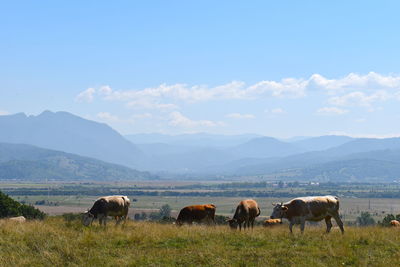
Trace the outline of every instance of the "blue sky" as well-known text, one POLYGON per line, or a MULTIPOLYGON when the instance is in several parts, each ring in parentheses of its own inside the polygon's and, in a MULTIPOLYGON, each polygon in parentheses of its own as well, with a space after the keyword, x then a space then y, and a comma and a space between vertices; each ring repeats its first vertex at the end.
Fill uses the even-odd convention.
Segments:
POLYGON ((174 134, 192 132, 204 132, 230 134, 255 133, 279 137, 286 137, 302 135, 345 134, 360 136, 400 136, 400 52, 399 17, 400 3, 395 1, 298 1, 64 1, 0 1, 0 114, 24 113, 37 115, 44 110, 66 111, 91 119, 108 123, 122 133, 158 132, 174 134))

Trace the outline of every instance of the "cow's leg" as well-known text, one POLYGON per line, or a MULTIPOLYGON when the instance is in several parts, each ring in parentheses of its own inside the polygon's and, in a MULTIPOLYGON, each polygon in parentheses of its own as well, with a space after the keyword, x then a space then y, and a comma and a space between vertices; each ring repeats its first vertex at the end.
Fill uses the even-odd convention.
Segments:
POLYGON ((247 216, 245 219, 245 229, 247 227, 249 230, 250 226, 250 218, 247 216))
POLYGON ((336 215, 333 215, 333 217, 338 225, 342 233, 343 234, 344 234, 344 230, 343 223, 341 220, 339 215, 338 214, 334 214, 336 215))
POLYGON ((119 224, 122 218, 122 216, 115 216, 116 224, 116 225, 120 225, 119 224))
POLYGON ((305 225, 305 218, 301 218, 300 225, 301 233, 305 232, 304 231, 305 225))
POLYGON ((329 233, 332 227, 331 216, 327 216, 325 219, 326 225, 327 227, 326 232, 329 233))
POLYGON ((239 229, 241 232, 242 227, 242 223, 241 222, 237 224, 239 224, 239 229))
POLYGON ((291 233, 293 233, 292 229, 294 224, 295 224, 294 220, 290 220, 289 227, 291 233))

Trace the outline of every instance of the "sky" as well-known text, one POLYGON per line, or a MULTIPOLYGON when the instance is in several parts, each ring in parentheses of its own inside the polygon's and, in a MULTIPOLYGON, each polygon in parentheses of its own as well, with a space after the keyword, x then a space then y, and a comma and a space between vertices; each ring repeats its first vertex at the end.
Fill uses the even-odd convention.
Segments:
POLYGON ((400 22, 399 1, 163 1, 0 1, 0 116, 20 112, 36 115, 45 110, 70 112, 88 119, 107 123, 122 134, 143 133, 175 134, 201 132, 220 134, 234 134, 253 133, 276 137, 311 136, 330 134, 379 137, 400 136, 400 22))

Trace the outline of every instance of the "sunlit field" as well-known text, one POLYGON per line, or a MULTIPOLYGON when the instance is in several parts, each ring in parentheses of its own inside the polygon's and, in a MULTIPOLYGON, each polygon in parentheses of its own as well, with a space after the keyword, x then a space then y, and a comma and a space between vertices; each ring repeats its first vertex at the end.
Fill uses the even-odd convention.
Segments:
POLYGON ((116 226, 110 222, 105 229, 95 224, 91 227, 82 227, 79 221, 67 222, 60 218, 49 218, 44 221, 33 221, 18 225, 3 221, 0 224, 0 266, 7 266, 395 266, 400 264, 400 231, 394 228, 372 227, 361 228, 347 227, 344 236, 335 227, 332 233, 325 235, 323 227, 308 227, 302 236, 297 228, 292 236, 285 225, 272 228, 255 227, 253 231, 232 231, 226 226, 185 226, 181 227, 147 222, 129 222, 124 226, 116 226))
MULTIPOLYGON (((132 218, 135 213, 158 211, 162 205, 169 204, 173 211, 171 215, 175 215, 183 207, 189 205, 197 204, 214 203, 217 207, 217 214, 227 216, 231 216, 234 212, 236 205, 244 198, 236 197, 188 197, 134 196, 128 196, 131 200, 136 198, 136 201, 131 203, 129 214, 132 218)), ((360 213, 364 211, 368 211, 376 221, 381 220, 388 214, 400 214, 400 199, 378 198, 371 199, 359 198, 340 198, 340 211, 343 221, 348 222, 353 222, 360 213)), ((91 207, 98 196, 51 196, 40 195, 36 196, 11 196, 18 201, 22 201, 34 205, 36 201, 41 200, 49 201, 53 203, 57 203, 57 206, 50 205, 36 205, 36 207, 50 215, 59 215, 70 212, 76 213, 84 211, 91 207)), ((279 202, 286 202, 291 198, 254 198, 259 203, 261 210, 261 218, 269 217, 273 208, 272 203, 279 202)))

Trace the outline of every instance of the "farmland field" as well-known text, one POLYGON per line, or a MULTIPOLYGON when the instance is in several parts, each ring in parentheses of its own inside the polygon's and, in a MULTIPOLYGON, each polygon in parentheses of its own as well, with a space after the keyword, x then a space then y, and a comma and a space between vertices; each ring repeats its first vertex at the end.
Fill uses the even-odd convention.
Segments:
POLYGON ((231 217, 238 202, 245 198, 253 198, 257 200, 261 208, 261 215, 259 219, 269 216, 272 210, 272 203, 288 201, 296 196, 333 194, 340 196, 340 211, 344 222, 352 222, 364 211, 369 212, 376 221, 382 220, 388 214, 400 214, 400 186, 396 184, 359 184, 307 185, 307 184, 281 188, 275 185, 259 183, 206 183, 196 184, 189 182, 160 181, 159 183, 152 182, 122 183, 70 183, 66 184, 58 183, 4 183, 0 184, 0 189, 18 201, 34 205, 50 215, 59 215, 69 212, 77 213, 87 210, 98 196, 114 194, 126 194, 132 201, 130 212, 131 218, 136 213, 149 213, 159 210, 161 206, 168 204, 172 209, 173 217, 184 206, 196 204, 212 203, 217 206, 217 214, 231 217), (273 197, 265 197, 265 195, 273 195, 273 197))
POLYGON ((226 226, 207 227, 203 226, 185 226, 181 227, 147 222, 136 222, 130 221, 124 226, 108 225, 105 229, 96 225, 84 227, 77 221, 67 222, 60 218, 51 217, 43 221, 33 221, 17 225, 4 221, 0 221, 0 266, 170 266, 364 266, 395 266, 400 264, 400 229, 377 227, 347 227, 344 236, 335 228, 331 234, 324 234, 323 227, 308 227, 302 236, 297 229, 292 236, 284 225, 271 229, 255 227, 253 231, 243 232, 229 230, 226 226))

